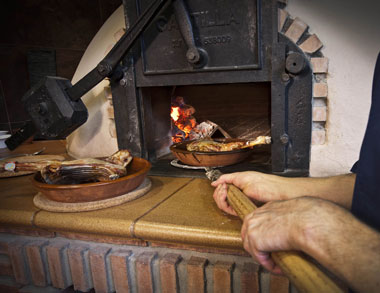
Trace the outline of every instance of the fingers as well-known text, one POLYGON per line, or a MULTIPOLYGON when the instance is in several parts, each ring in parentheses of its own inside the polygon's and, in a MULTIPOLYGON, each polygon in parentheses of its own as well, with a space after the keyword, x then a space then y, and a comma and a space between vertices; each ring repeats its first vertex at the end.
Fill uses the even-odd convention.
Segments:
MULTIPOLYGON (((261 251, 259 251, 256 247, 255 243, 255 239, 253 237, 251 232, 250 236, 246 230, 250 227, 246 228, 248 224, 244 224, 242 228, 241 235, 242 233, 243 245, 244 249, 248 252, 264 267, 268 270, 272 272, 276 267, 275 263, 274 262, 271 258, 269 252, 261 251)), ((252 215, 251 214, 250 215, 246 217, 244 223, 248 223, 247 218, 252 215)))
POLYGON ((257 172, 250 171, 246 171, 244 172, 238 172, 227 174, 222 175, 219 179, 213 182, 212 181, 212 186, 216 186, 223 183, 232 184, 240 188, 244 188, 242 187, 247 184, 247 182, 252 180, 255 176, 254 174, 257 172))
POLYGON ((227 189, 226 184, 221 184, 217 186, 214 192, 213 197, 218 207, 221 209, 225 208, 225 207, 227 204, 226 200, 227 198, 227 189))
POLYGON ((213 197, 218 207, 225 212, 229 214, 237 216, 236 212, 233 209, 228 203, 227 200, 227 184, 224 183, 217 186, 214 192, 213 197))
POLYGON ((277 266, 273 260, 268 252, 264 252, 255 250, 253 255, 260 264, 269 271, 276 274, 282 274, 281 268, 277 266))
POLYGON ((236 173, 231 173, 233 174, 225 174, 220 177, 215 181, 210 184, 214 187, 216 187, 221 184, 226 183, 231 184, 233 180, 236 176, 236 173))
POLYGON ((256 236, 254 230, 256 225, 255 220, 255 211, 246 216, 244 220, 242 228, 241 233, 243 244, 244 249, 248 252, 265 268, 269 271, 276 274, 282 274, 281 270, 275 263, 271 257, 270 252, 262 251, 257 248, 257 242, 255 238, 256 236))

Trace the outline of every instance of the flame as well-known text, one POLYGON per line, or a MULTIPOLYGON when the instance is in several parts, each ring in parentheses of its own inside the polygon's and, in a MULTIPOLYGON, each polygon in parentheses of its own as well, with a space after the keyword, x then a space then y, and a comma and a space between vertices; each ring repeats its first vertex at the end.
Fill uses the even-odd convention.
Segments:
POLYGON ((170 115, 172 120, 172 140, 175 144, 183 141, 189 138, 189 136, 192 131, 197 125, 196 119, 192 115, 195 113, 195 109, 191 106, 185 104, 182 97, 177 97, 171 107, 171 111, 170 115))
POLYGON ((178 120, 180 115, 180 111, 179 107, 171 107, 171 113, 170 115, 173 120, 173 121, 177 121, 178 120))

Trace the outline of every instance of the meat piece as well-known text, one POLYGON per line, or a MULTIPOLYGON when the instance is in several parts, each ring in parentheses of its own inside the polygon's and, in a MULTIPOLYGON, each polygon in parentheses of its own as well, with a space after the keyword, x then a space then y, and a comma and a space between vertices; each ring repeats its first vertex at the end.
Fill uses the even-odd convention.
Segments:
POLYGON ((132 156, 128 150, 120 150, 115 153, 104 160, 110 163, 119 165, 124 167, 124 168, 131 162, 132 158, 132 156))
POLYGON ((15 161, 11 161, 5 162, 0 163, 0 172, 22 172, 24 171, 37 172, 44 168, 46 166, 53 163, 62 163, 61 161, 49 160, 44 160, 32 162, 18 162, 16 159, 15 161))
POLYGON ((269 144, 272 139, 268 136, 260 136, 255 139, 256 140, 250 141, 225 142, 219 142, 209 139, 203 140, 199 140, 189 143, 186 147, 188 151, 212 152, 219 152, 236 150, 240 149, 249 148, 261 144, 269 144))
POLYGON ((82 159, 78 160, 59 162, 52 162, 40 170, 41 174, 46 183, 53 184, 73 184, 94 182, 114 180, 127 174, 127 171, 125 167, 107 162, 102 160, 92 159, 82 159))
POLYGON ((54 162, 45 166, 41 171, 41 175, 46 182, 50 184, 73 184, 113 180, 127 175, 127 165, 131 162, 132 157, 129 151, 125 150, 120 150, 104 160, 94 159, 91 158, 60 162, 54 162))
POLYGON ((11 171, 15 172, 22 171, 40 171, 42 177, 46 183, 53 184, 73 184, 93 182, 114 180, 127 174, 127 165, 131 162, 132 157, 129 151, 125 150, 120 150, 104 160, 90 158, 84 159, 65 161, 44 161, 24 163, 18 163, 17 161, 4 164, 0 164, 0 171, 11 171))

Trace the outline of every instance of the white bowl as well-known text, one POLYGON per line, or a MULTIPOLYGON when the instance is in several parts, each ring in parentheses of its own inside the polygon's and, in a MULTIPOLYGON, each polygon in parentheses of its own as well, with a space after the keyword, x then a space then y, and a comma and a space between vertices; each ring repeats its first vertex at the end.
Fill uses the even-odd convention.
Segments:
POLYGON ((5 140, 11 136, 11 134, 0 134, 0 148, 7 148, 6 143, 5 145, 5 140))

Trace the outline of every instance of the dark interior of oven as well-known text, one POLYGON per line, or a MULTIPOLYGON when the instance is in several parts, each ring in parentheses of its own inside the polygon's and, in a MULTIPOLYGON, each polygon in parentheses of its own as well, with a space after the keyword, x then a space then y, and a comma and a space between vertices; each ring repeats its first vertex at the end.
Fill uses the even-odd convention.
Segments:
MULTIPOLYGON (((164 168, 165 173, 178 174, 178 170, 170 165, 170 161, 174 159, 169 148, 172 144, 172 124, 170 116, 171 102, 173 97, 182 96, 187 104, 195 108, 194 117, 198 123, 205 121, 211 121, 219 126, 232 137, 252 140, 261 135, 270 135, 271 113, 271 86, 269 82, 243 83, 208 85, 199 85, 156 87, 142 88, 143 106, 147 114, 145 118, 145 128, 147 147, 150 159, 153 163, 153 171, 160 173, 159 169, 164 168)), ((249 164, 250 169, 256 168, 269 170, 270 160, 270 146, 256 146, 250 157, 244 164, 249 164)), ((223 167, 229 170, 238 170, 243 166, 237 166, 223 167)), ((216 131, 211 138, 223 137, 223 133, 216 131)), ((191 173, 196 175, 200 171, 191 173)))

